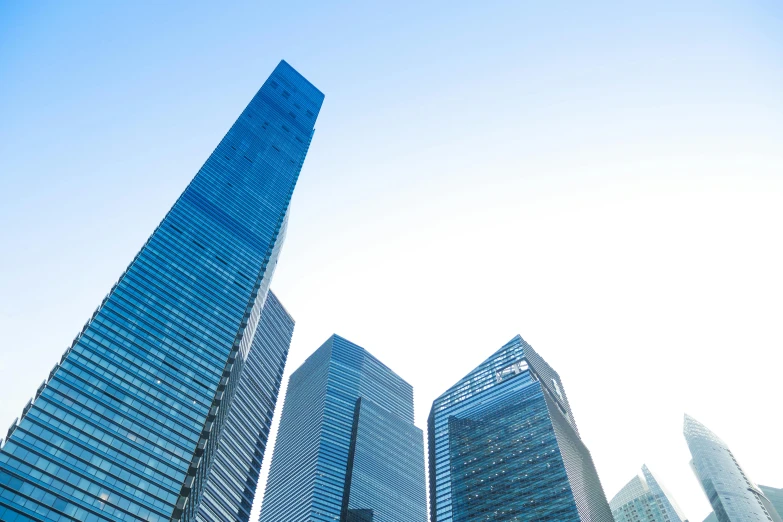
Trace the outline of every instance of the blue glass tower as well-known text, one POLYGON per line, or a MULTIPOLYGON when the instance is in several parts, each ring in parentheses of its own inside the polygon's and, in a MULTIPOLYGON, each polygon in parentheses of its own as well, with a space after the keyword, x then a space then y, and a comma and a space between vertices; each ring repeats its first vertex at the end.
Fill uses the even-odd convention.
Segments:
POLYGON ((615 522, 688 522, 673 498, 651 472, 645 464, 642 469, 643 476, 637 475, 616 494, 609 503, 615 522))
POLYGON ((580 438, 560 377, 520 336, 517 336, 434 401, 428 422, 431 522, 518 521, 573 521, 614 522, 589 452, 580 438))
POLYGON ((426 522, 426 495, 422 431, 413 425, 413 394, 412 387, 362 348, 334 334, 292 374, 288 386, 260 518, 261 522, 349 521, 354 522, 426 522))
MULTIPOLYGON (((281 62, 257 93, 80 332, 10 430, 0 455, 0 521, 194 520, 245 361, 254 339, 284 234, 290 200, 309 146, 323 95, 285 62, 281 62)), ((280 374, 276 365, 270 375, 280 374)))
POLYGON ((201 522, 247 522, 249 519, 278 393, 294 327, 294 321, 270 289, 257 330, 238 383, 207 478, 197 514, 197 520, 201 522))

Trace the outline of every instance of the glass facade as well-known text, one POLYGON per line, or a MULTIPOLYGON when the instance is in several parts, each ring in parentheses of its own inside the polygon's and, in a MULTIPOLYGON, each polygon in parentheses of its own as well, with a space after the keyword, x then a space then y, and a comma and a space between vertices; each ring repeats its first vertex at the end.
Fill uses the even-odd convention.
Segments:
POLYGON ((517 336, 434 401, 428 422, 431 522, 522 521, 613 521, 612 516, 589 452, 581 440, 559 375, 519 336, 517 336))
POLYGON ((783 489, 770 487, 759 484, 759 488, 767 500, 771 507, 767 507, 768 511, 774 510, 779 518, 783 513, 783 489))
POLYGON ((715 516, 719 522, 780 522, 777 513, 765 506, 768 502, 759 488, 749 478, 739 464, 731 451, 723 441, 703 425, 688 415, 685 415, 684 434, 692 456, 691 466, 711 505, 715 516))
POLYGON ((10 430, 0 453, 0 521, 194 520, 209 469, 256 330, 284 234, 290 199, 309 146, 323 95, 285 62, 281 62, 251 101, 80 332, 10 430))
POLYGON ((306 522, 319 521, 426 522, 426 496, 422 431, 413 425, 413 388, 365 350, 334 334, 292 374, 288 386, 260 517, 261 522, 306 522))
POLYGON ((201 522, 248 522, 267 442, 278 393, 294 327, 294 321, 271 290, 262 312, 257 330, 238 383, 207 478, 196 519, 201 522))
POLYGON ((615 522, 688 522, 673 498, 645 465, 642 469, 642 476, 636 476, 618 492, 610 502, 610 506, 615 522))

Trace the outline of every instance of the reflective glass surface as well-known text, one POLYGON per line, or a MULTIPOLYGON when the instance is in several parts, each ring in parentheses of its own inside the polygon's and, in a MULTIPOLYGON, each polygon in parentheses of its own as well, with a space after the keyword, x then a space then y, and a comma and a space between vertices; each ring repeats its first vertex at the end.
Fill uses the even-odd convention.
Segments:
POLYGON ((232 401, 207 478, 197 514, 197 520, 205 522, 248 522, 266 446, 281 380, 295 323, 271 290, 262 311, 256 334, 242 371, 235 395, 232 401))
POLYGON ((422 431, 413 425, 413 394, 412 387, 361 347, 335 335, 328 340, 293 373, 288 385, 260 518, 262 522, 299 522, 348 520, 382 522, 426 522, 426 498, 422 431))
POLYGON ((252 342, 283 237, 290 199, 308 149, 323 95, 285 62, 281 62, 228 132, 42 384, 17 425, 12 426, 0 454, 0 521, 192 520, 246 356, 252 342))
POLYGON ((611 514, 589 453, 580 439, 562 383, 556 372, 520 337, 516 337, 433 402, 428 423, 431 521, 436 522, 488 521, 571 520, 612 521, 611 514))
POLYGON ((350 476, 346 481, 347 489, 344 493, 343 508, 353 515, 364 513, 364 518, 353 519, 391 522, 426 521, 426 498, 423 441, 423 433, 408 420, 391 413, 368 399, 359 399, 354 418, 354 431, 349 452, 348 468, 350 476))
POLYGON ((610 502, 610 507, 616 522, 688 522, 671 495, 666 491, 645 464, 642 469, 643 476, 636 476, 617 493, 610 502))
MULTIPOLYGON (((780 518, 783 513, 783 489, 779 488, 774 488, 762 485, 759 485, 759 488, 769 502, 771 509, 775 511, 780 518)), ((767 511, 771 511, 769 507, 767 511)))
POLYGON ((762 492, 747 476, 726 444, 710 430, 690 416, 685 415, 684 434, 692 456, 691 466, 711 504, 718 522, 761 522, 774 521, 773 514, 768 511, 764 504, 762 492))

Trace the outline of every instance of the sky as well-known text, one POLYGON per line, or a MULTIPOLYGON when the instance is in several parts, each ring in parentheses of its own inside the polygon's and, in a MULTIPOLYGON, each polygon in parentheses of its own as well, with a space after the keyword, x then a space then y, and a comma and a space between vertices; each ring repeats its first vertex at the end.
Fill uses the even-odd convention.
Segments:
MULTIPOLYGON (((159 221, 281 58, 288 61, 327 95, 293 200, 287 238, 271 287, 297 321, 284 380, 333 332, 362 345, 414 386, 417 425, 424 430, 431 401, 515 335, 520 333, 562 376, 582 437, 592 454, 608 500, 646 463, 670 490, 692 522, 702 520, 711 509, 688 465, 690 457, 681 431, 685 411, 724 438, 754 482, 783 488, 780 406, 783 359, 783 203, 783 8, 778 1, 705 2, 234 2, 0 2, 0 426, 10 425, 159 221)), ((271 459, 269 447, 262 472, 262 485, 271 459)))

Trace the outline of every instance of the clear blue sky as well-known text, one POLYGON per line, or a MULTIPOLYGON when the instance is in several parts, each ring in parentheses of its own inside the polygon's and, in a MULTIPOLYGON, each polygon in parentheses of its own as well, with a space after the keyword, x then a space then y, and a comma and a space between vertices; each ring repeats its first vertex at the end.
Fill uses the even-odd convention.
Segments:
POLYGON ((609 498, 646 462, 663 480, 695 522, 710 510, 689 468, 680 424, 686 410, 726 440, 754 480, 783 488, 779 403, 783 346, 783 245, 783 4, 777 1, 611 2, 6 2, 0 2, 0 383, 0 427, 12 421, 160 219, 279 60, 285 58, 327 95, 314 141, 295 195, 288 237, 273 287, 298 322, 286 376, 333 331, 363 345, 415 386, 417 423, 423 428, 431 400, 515 334, 524 336, 560 373, 609 498))

